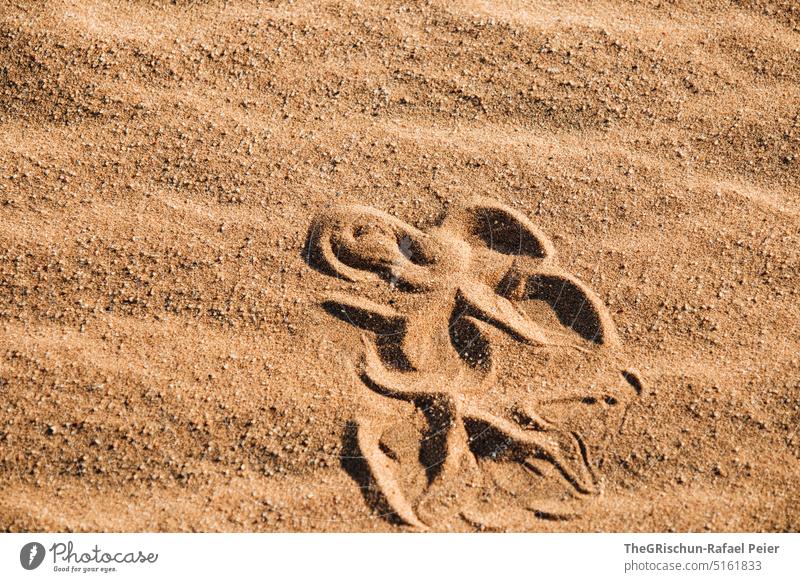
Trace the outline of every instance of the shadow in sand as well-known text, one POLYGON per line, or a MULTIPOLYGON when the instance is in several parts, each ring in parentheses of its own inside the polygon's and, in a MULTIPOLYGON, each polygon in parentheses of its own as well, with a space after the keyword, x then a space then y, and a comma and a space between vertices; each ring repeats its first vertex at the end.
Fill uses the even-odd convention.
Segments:
POLYGON ((374 512, 394 525, 405 525, 403 521, 397 516, 375 482, 362 451, 358 444, 357 434, 358 428, 356 422, 347 422, 342 435, 342 452, 340 458, 340 466, 357 484, 366 503, 374 512))

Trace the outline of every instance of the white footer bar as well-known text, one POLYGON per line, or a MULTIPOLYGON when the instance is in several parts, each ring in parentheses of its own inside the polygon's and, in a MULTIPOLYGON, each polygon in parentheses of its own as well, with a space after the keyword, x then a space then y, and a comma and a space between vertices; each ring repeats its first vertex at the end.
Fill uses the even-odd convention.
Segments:
POLYGON ((385 580, 419 581, 437 579, 461 582, 475 580, 683 580, 800 580, 800 534, 34 534, 0 534, 0 580, 157 580, 257 579, 262 580, 345 580, 349 582, 385 580))

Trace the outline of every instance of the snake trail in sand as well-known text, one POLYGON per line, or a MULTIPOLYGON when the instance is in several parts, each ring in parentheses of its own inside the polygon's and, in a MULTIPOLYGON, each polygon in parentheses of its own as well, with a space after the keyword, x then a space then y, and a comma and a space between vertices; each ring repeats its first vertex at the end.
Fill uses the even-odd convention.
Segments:
POLYGON ((568 519, 579 514, 582 504, 602 493, 593 457, 602 453, 604 437, 619 423, 627 403, 643 390, 637 372, 620 362, 620 342, 608 309, 591 289, 559 267, 553 243, 521 213, 491 199, 475 198, 455 208, 435 227, 423 231, 375 208, 345 204, 323 210, 309 227, 306 258, 310 265, 332 276, 356 283, 383 283, 406 300, 386 306, 354 293, 332 293, 321 304, 329 314, 360 330, 363 346, 356 372, 364 387, 388 400, 412 405, 389 412, 365 409, 353 421, 353 442, 368 472, 371 504, 382 504, 393 519, 417 528, 438 528, 454 518, 483 527, 505 527, 504 520, 480 509, 480 498, 489 490, 501 491, 521 511, 542 519, 568 519), (570 381, 497 413, 491 394, 501 373, 495 346, 504 337, 561 361, 560 368, 569 372, 576 358, 603 363, 614 372, 585 389, 570 381), (520 493, 509 486, 508 471, 523 471, 531 488, 520 493), (543 306, 553 317, 536 317, 543 306))

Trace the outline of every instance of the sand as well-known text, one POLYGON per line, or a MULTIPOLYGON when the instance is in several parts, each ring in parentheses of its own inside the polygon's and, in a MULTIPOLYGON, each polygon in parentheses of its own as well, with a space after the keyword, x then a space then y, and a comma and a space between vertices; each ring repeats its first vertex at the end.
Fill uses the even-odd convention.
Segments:
POLYGON ((795 2, 395 2, 164 2, 154 1, 0 2, 0 530, 11 531, 796 531, 800 528, 800 114, 800 10, 795 2))

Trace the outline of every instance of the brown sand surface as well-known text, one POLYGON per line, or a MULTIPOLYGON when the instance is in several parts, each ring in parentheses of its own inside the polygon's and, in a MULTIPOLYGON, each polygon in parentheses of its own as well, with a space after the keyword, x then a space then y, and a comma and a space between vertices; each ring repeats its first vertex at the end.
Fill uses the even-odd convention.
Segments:
POLYGON ((797 531, 800 526, 800 5, 791 0, 601 2, 431 1, 313 2, 0 1, 0 530, 400 531, 405 530, 662 531, 797 531))

